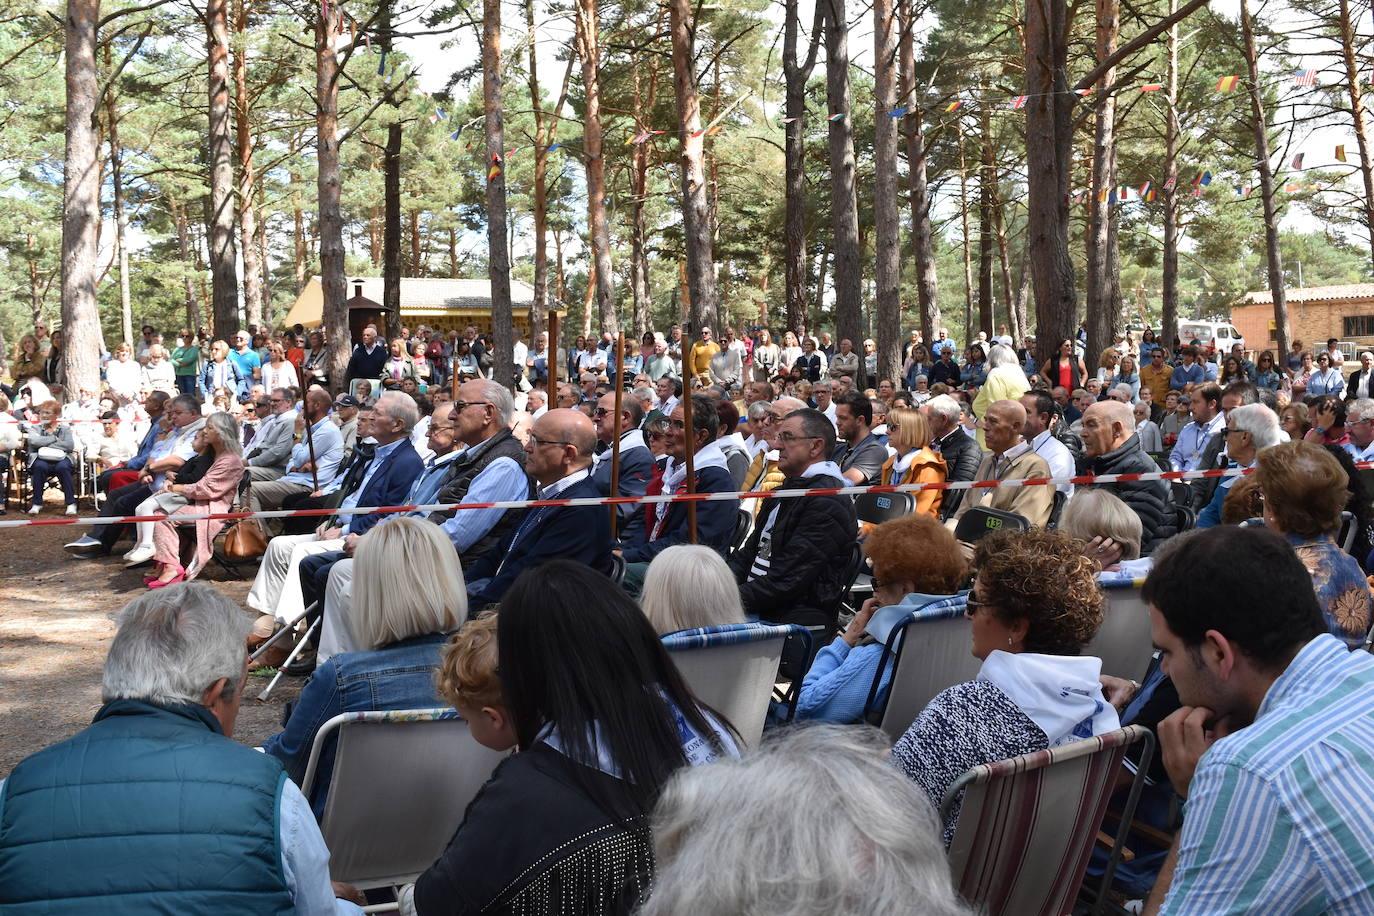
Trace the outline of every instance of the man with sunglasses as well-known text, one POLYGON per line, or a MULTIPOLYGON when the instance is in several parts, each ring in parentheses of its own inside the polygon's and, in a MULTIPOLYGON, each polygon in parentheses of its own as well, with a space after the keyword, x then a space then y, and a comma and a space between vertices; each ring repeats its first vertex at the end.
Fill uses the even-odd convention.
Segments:
POLYGON ((1164 398, 1169 390, 1173 369, 1165 363, 1162 348, 1156 347, 1149 352, 1148 362, 1140 367, 1138 371, 1142 391, 1147 388, 1151 391, 1155 402, 1162 405, 1164 398))
MULTIPOLYGON (((654 462, 640 426, 644 417, 643 402, 627 394, 622 399, 619 429, 619 470, 616 496, 643 496, 653 474, 654 462)), ((611 482, 614 451, 612 445, 616 437, 615 394, 602 395, 591 413, 598 439, 598 451, 593 460, 591 479, 601 496, 611 496, 611 482)), ((634 525, 643 523, 640 504, 629 503, 618 507, 620 519, 618 533, 627 536, 634 525)))

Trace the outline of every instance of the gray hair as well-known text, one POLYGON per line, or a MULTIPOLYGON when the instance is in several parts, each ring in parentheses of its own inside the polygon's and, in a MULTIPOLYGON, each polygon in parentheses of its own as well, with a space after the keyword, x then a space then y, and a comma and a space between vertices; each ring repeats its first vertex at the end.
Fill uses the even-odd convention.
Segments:
POLYGON ((679 769, 663 791, 652 816, 657 863, 651 896, 639 916, 733 916, 742 912, 757 916, 903 913, 943 916, 968 913, 955 895, 936 817, 924 792, 885 759, 890 743, 873 727, 815 726, 780 731, 741 759, 679 769))
POLYGON ((1095 537, 1110 538, 1121 547, 1123 561, 1139 558, 1143 536, 1143 526, 1140 516, 1116 495, 1101 487, 1082 488, 1065 506, 1058 527, 1070 536, 1089 542, 1095 537))
POLYGON ((1347 425, 1361 419, 1374 419, 1374 399, 1368 398, 1359 398, 1351 401, 1347 406, 1347 425))
POLYGON ((1261 404, 1250 404, 1236 407, 1231 410, 1229 416, 1229 426, 1250 433, 1256 452, 1277 445, 1281 440, 1281 426, 1277 415, 1269 408, 1261 404))
POLYGON ((374 411, 387 416, 402 423, 404 434, 410 436, 415 426, 419 421, 419 412, 415 401, 410 395, 399 391, 387 391, 380 396, 374 406, 374 411))
POLYGON ((206 583, 187 583, 145 593, 126 605, 116 616, 117 631, 105 660, 102 684, 102 700, 135 699, 163 705, 200 704, 205 691, 221 678, 228 679, 225 697, 230 700, 238 687, 246 655, 245 643, 252 621, 244 611, 206 583))
POLYGON ((654 392, 652 388, 632 388, 628 393, 629 396, 640 402, 646 413, 651 406, 655 396, 654 392))
POLYGON ((962 404, 951 396, 943 394, 932 398, 927 402, 926 406, 930 411, 943 417, 952 424, 959 423, 964 409, 962 404))
POLYGON ((445 532, 435 524, 417 518, 397 517, 376 526, 359 542, 353 567, 351 625, 363 648, 376 649, 410 637, 456 629, 467 616, 467 592, 457 556, 445 532))
POLYGON ((221 451, 230 452, 237 455, 242 455, 242 446, 238 421, 228 412, 217 412, 206 418, 205 426, 212 430, 217 434, 221 444, 221 451))
POLYGON ((989 350, 987 361, 990 368, 996 368, 1000 366, 1019 366, 1020 362, 1012 348, 1002 343, 995 343, 989 350))
POLYGON ((640 605, 650 623, 660 635, 686 629, 709 626, 744 623, 744 615, 737 583, 725 560, 715 549, 700 545, 681 544, 669 547, 658 554, 649 565, 640 594, 640 605))
POLYGON ((755 401, 749 405, 747 412, 747 417, 750 421, 757 422, 767 416, 771 413, 771 404, 767 401, 755 401))
POLYGON ((479 378, 471 382, 481 392, 481 396, 492 405, 500 424, 505 427, 509 427, 514 410, 513 396, 508 388, 492 380, 479 378))

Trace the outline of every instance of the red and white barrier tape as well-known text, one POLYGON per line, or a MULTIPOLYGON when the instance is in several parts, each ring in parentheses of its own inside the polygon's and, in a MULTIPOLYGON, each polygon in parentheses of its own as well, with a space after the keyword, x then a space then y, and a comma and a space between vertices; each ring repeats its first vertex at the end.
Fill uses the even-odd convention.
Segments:
MULTIPOLYGON (((1189 480, 1203 478, 1241 476, 1252 472, 1247 468, 1222 469, 1077 476, 1073 477, 944 482, 920 484, 853 486, 848 487, 711 493, 535 500, 514 500, 474 503, 373 507, 358 507, 350 509, 305 509, 175 515, 176 523, 209 520, 265 519, 407 512, 424 512, 502 508, 509 509, 540 507, 592 506, 780 498, 793 498, 810 496, 979 489, 1008 487, 1109 484, 1162 480, 1189 480)), ((0 528, 73 525, 85 526, 158 521, 168 518, 165 514, 152 516, 70 517, 0 521, 0 528)), ((1374 462, 1361 462, 1359 467, 1374 467, 1374 462)))

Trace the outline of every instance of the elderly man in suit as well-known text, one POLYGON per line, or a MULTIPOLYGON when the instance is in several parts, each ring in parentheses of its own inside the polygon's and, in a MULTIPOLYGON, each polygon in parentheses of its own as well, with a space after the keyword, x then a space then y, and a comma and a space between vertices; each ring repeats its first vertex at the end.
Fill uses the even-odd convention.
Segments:
POLYGON ((296 413, 291 392, 284 388, 273 388, 269 397, 271 414, 259 424, 258 431, 245 455, 251 480, 255 482, 275 480, 284 476, 290 459, 294 440, 294 428, 296 413))
MULTIPOLYGON (((1024 440, 1023 433, 1026 421, 1026 410, 1019 401, 1003 400, 990 404, 983 419, 983 431, 988 450, 978 468, 975 479, 979 481, 1051 477, 1048 463, 1024 440)), ((1025 517, 1032 527, 1043 527, 1050 518, 1055 488, 1047 486, 1021 486, 979 488, 971 489, 946 525, 953 531, 962 517, 970 509, 980 506, 1012 512, 1025 517)))

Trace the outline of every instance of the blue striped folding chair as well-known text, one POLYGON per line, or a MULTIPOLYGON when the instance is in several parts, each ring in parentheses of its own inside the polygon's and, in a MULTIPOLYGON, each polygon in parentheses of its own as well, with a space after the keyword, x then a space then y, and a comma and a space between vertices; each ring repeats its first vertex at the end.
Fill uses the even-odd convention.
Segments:
MULTIPOLYGON (((941 806, 942 821, 961 803, 955 833, 948 855, 956 888, 964 900, 986 916, 1063 916, 1073 909, 1096 838, 1128 748, 1145 741, 1136 777, 1122 811, 1124 825, 1131 822, 1154 743, 1153 735, 1142 726, 1134 725, 1091 738, 1010 759, 972 767, 948 789, 941 806)), ((1103 901, 1120 855, 1122 834, 1116 839, 1097 899, 1103 901)))
MULTIPOLYGON (((744 747, 756 746, 761 737, 784 649, 790 640, 800 641, 809 655, 810 633, 803 626, 760 623, 745 623, 683 630, 664 635, 662 641, 694 695, 726 718, 738 733, 744 747)), ((795 711, 796 693, 793 689, 788 706, 788 720, 795 711)))

